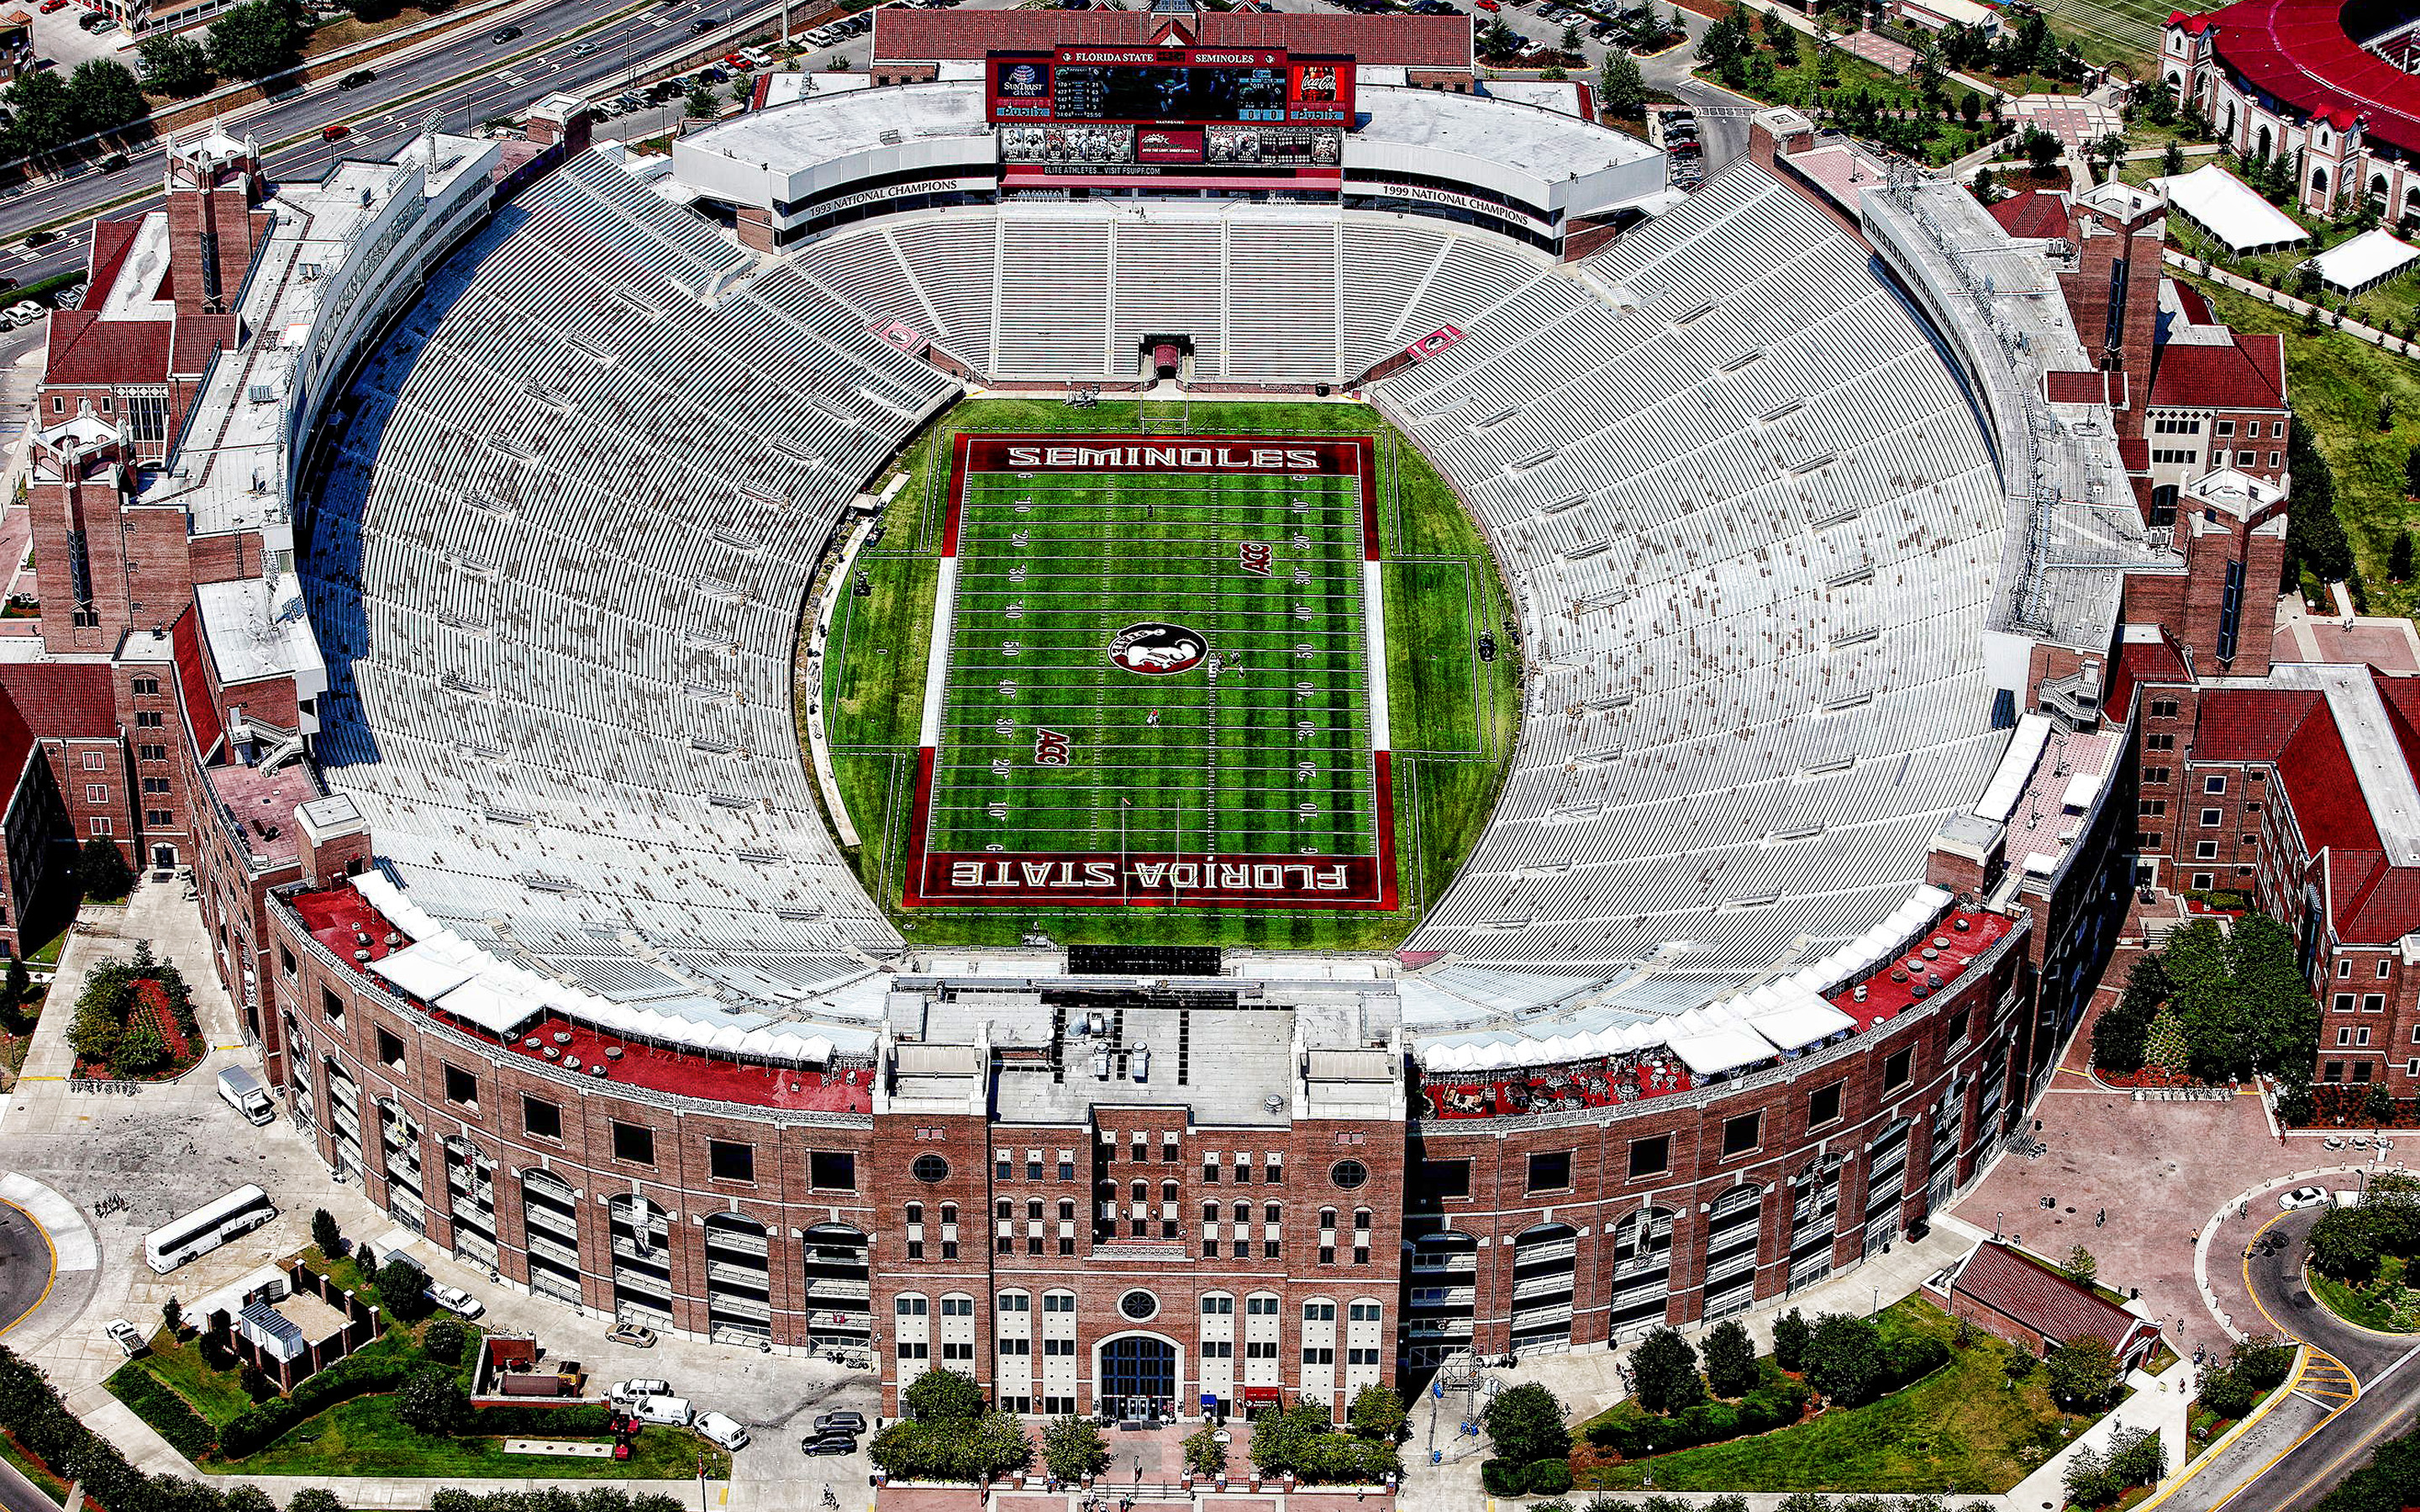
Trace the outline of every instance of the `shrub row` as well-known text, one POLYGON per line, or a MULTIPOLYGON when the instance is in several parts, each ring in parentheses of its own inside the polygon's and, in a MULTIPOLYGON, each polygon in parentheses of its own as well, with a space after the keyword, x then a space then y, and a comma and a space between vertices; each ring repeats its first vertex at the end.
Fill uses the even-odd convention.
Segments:
POLYGON ((253 1487, 237 1487, 223 1490, 173 1475, 147 1476, 129 1464, 120 1451, 78 1422, 39 1370, 0 1346, 0 1426, 13 1434, 20 1445, 65 1479, 79 1480, 95 1504, 108 1512, 260 1512, 273 1504, 253 1487))
POLYGON ((1492 1458, 1482 1462, 1481 1469, 1483 1489, 1491 1495, 1500 1497, 1529 1495, 1556 1496, 1572 1489, 1573 1481, 1568 1462, 1560 1459, 1541 1459, 1528 1465, 1499 1458, 1492 1458))
POLYGON ((218 1437, 211 1424, 173 1390, 163 1383, 138 1363, 128 1362, 108 1380, 106 1388, 188 1459, 196 1459, 214 1446, 218 1437))
POLYGON ((353 1355, 305 1380, 288 1396, 273 1397, 239 1414, 219 1432, 221 1453, 229 1459, 240 1459, 266 1446, 297 1424, 353 1396, 396 1390, 417 1364, 408 1357, 383 1352, 353 1355))
POLYGON ((1588 1428, 1587 1437, 1593 1446, 1616 1451, 1627 1460, 1767 1431, 1797 1423, 1814 1394, 1805 1384, 1775 1372, 1735 1404, 1709 1400, 1669 1416, 1645 1416, 1597 1424, 1588 1428))
POLYGON ((605 1405, 587 1403, 551 1407, 527 1402, 476 1407, 471 1412, 465 1432, 473 1436, 602 1436, 612 1433, 613 1410, 605 1405))

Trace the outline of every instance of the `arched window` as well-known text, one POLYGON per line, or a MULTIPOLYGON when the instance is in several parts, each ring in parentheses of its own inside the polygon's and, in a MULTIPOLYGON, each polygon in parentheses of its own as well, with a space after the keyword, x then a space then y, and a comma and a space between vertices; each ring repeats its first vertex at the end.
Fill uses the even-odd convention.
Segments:
POLYGON ((954 1292, 945 1294, 940 1299, 940 1312, 945 1317, 971 1317, 975 1309, 975 1300, 970 1294, 954 1292))
POLYGON ((1076 1310, 1077 1297, 1073 1291, 1062 1290, 1045 1292, 1043 1300, 1045 1313, 1061 1313, 1072 1315, 1076 1310))
POLYGON ((1014 1216, 1014 1204, 1012 1199, 1002 1198, 996 1202, 996 1217, 1001 1220, 1011 1220, 1014 1216))
POLYGON ((1319 1214, 1319 1227, 1324 1230, 1333 1230, 1337 1224, 1337 1210, 1333 1208, 1322 1208, 1319 1214))
POLYGON ((2312 173, 2311 187, 2314 192, 2322 195, 2326 194, 2329 180, 2325 168, 2316 168, 2312 173))
POLYGON ((1135 1180, 1131 1186, 1131 1198, 1137 1205, 1148 1201, 1148 1182, 1141 1180, 1135 1180))
POLYGON ((1172 1180, 1162 1182, 1161 1189, 1161 1199, 1163 1203, 1173 1205, 1178 1199, 1178 1183, 1172 1180))
POLYGON ((1354 1221, 1355 1229, 1365 1233, 1373 1227, 1373 1214, 1371 1210, 1364 1208, 1356 1210, 1354 1221))
POLYGON ((1024 1313, 1030 1311, 1031 1301, 1030 1294, 1021 1290, 1010 1290, 1000 1293, 997 1300, 998 1310, 1002 1313, 1024 1313))
POLYGON ((940 1207, 940 1221, 945 1225, 954 1225, 958 1219, 958 1211, 955 1203, 943 1203, 940 1207))
POLYGON ((1264 1215, 1265 1223, 1272 1224, 1279 1224, 1281 1219, 1281 1211, 1280 1204, 1272 1202, 1264 1205, 1264 1215))
POLYGON ((903 1292, 898 1295, 895 1301, 895 1312, 899 1317, 926 1316, 929 1311, 929 1300, 922 1293, 903 1292))
POLYGON ((923 1211, 922 1203, 910 1202, 905 1205, 905 1221, 910 1225, 921 1225, 923 1220, 923 1211))
POLYGON ((1075 1214, 1075 1204, 1073 1199, 1062 1199, 1059 1204, 1059 1216, 1062 1221, 1073 1221, 1075 1214))
POLYGON ((1218 1204, 1212 1202, 1207 1202, 1202 1205, 1202 1222, 1214 1224, 1218 1221, 1219 1210, 1218 1204))

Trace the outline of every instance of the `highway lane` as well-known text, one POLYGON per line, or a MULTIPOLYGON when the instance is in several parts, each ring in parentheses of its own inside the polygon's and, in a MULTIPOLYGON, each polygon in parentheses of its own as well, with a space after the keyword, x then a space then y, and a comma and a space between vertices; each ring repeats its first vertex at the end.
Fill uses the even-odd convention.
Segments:
MULTIPOLYGON (((269 177, 315 177, 334 156, 385 157, 431 113, 444 130, 466 131, 491 117, 513 116, 547 94, 603 95, 697 44, 690 24, 704 18, 715 32, 751 18, 778 19, 779 8, 721 0, 674 0, 597 23, 628 5, 628 0, 552 0, 515 21, 527 36, 499 46, 485 23, 411 58, 358 89, 344 92, 328 84, 259 106, 225 123, 229 131, 254 134, 265 144, 300 136, 307 140, 266 153, 269 177), (326 125, 350 124, 353 133, 335 144, 318 140, 326 125)), ((0 199, 0 274, 23 285, 79 265, 86 247, 80 222, 60 228, 57 241, 29 253, 21 242, 27 231, 124 201, 113 213, 131 213, 157 206, 165 148, 156 146, 131 155, 128 166, 107 174, 92 168, 69 178, 39 181, 0 199)))

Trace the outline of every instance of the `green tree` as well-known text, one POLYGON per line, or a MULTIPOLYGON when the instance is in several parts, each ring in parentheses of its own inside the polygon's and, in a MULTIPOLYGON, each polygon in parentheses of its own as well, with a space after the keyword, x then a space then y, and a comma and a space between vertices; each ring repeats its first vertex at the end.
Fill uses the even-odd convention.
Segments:
POLYGON ((1879 1396, 1888 1379, 1888 1364, 1877 1326, 1869 1319, 1840 1314, 1825 1314, 1816 1320, 1805 1350, 1807 1381, 1838 1406, 1860 1406, 1879 1396))
POLYGON ((344 1504, 333 1491, 321 1487, 313 1486, 298 1490, 287 1504, 287 1512, 348 1512, 344 1504))
POLYGON ((1658 1414, 1683 1412, 1704 1401, 1705 1384, 1699 1373, 1697 1352, 1676 1330, 1662 1326, 1650 1333, 1634 1350, 1631 1361, 1637 1402, 1645 1410, 1658 1414))
POLYGON ((2180 143, 2172 139, 2164 149, 2161 162, 2161 172, 2164 177, 2173 177, 2180 176, 2186 171, 2185 159, 2180 143))
POLYGON ((2395 1101, 2383 1081, 2372 1081, 2365 1096, 2364 1118, 2374 1126, 2385 1126, 2393 1122, 2395 1112, 2395 1101))
POLYGON ((1806 1349, 1811 1333, 1810 1326, 1798 1308, 1793 1307, 1776 1319, 1774 1331, 1774 1353, 1776 1364, 1784 1370, 1795 1372, 1804 1368, 1806 1349))
POLYGON ((1575 56, 1582 54, 1583 48, 1580 30, 1575 23, 1566 24, 1558 41, 1558 52, 1566 56, 1575 56))
MULTIPOLYGON (((1085 1476, 1097 1474, 1108 1465, 1111 1453, 1098 1426, 1091 1419, 1070 1414, 1050 1419, 1042 1429, 1042 1455, 1049 1473, 1063 1482, 1076 1483, 1085 1476)), ((1191 1461, 1192 1450, 1188 1440, 1187 1458, 1191 1461)))
POLYGON ((451 1436, 465 1423, 469 1409, 468 1396, 455 1372, 431 1366, 419 1369, 407 1379, 396 1396, 395 1411, 397 1420, 420 1434, 434 1437, 451 1436))
POLYGON ((124 853, 115 839, 96 835, 86 841, 80 856, 76 874, 88 899, 114 900, 125 897, 134 885, 134 874, 124 853))
POLYGON ((458 1319, 446 1317, 432 1320, 423 1332, 421 1348, 431 1359, 446 1365, 459 1365, 469 1343, 468 1330, 458 1319))
MULTIPOLYGON (((1613 117, 1624 120, 1643 118, 1647 89, 1638 63, 1628 52, 1618 48, 1608 50, 1599 69, 1598 88, 1601 108, 1613 117)), ((2415 448, 2415 455, 2420 455, 2420 448, 2415 448)))
POLYGON ((0 96, 9 111, 9 132, 18 149, 30 156, 43 157, 73 139, 75 118, 65 82, 54 71, 38 70, 19 75, 0 96))
POLYGON ((2079 1242, 2071 1247, 2062 1265, 2062 1269, 2071 1279, 2083 1286, 2091 1287, 2097 1278, 2097 1259, 2086 1246, 2079 1242))
POLYGON ((380 1300, 390 1316, 405 1323, 414 1322, 428 1313, 433 1305, 425 1295, 427 1280, 425 1273, 409 1258, 397 1256, 387 1260, 377 1272, 375 1283, 380 1300))
POLYGON ((2413 540, 2411 531, 2405 530, 2397 532, 2390 550, 2388 569, 2390 579, 2398 581, 2410 580, 2413 571, 2413 540))
POLYGON ((970 1375, 956 1370, 934 1369, 922 1374, 902 1395, 903 1415, 920 1424, 973 1423, 983 1415, 987 1405, 984 1390, 970 1375))
POLYGON ((2407 454, 2405 476, 2407 497, 2420 497, 2420 443, 2415 443, 2407 454))
POLYGON ((136 1018, 120 1035, 108 1063, 112 1073, 122 1078, 142 1076, 161 1069, 171 1058, 168 1044, 152 1019, 147 1014, 136 1018))
POLYGON ((310 1223, 312 1242, 324 1257, 333 1260, 342 1256, 342 1240, 340 1227, 332 1213, 324 1208, 318 1208, 314 1211, 310 1223))
POLYGON ((105 58, 90 58, 77 66, 68 83, 70 108, 84 133, 101 133, 147 118, 149 110, 135 74, 120 63, 105 58))
POLYGON ((684 100, 684 114, 689 119, 714 120, 720 116, 721 100, 718 91, 702 75, 692 82, 684 100))
POLYGON ((2055 1399, 2073 1412, 2096 1409, 2112 1395, 2121 1376, 2118 1363, 2107 1341, 2090 1334, 2064 1342, 2045 1357, 2049 1387, 2055 1399))
POLYGON ((163 33, 147 39, 138 50, 137 58, 144 84, 150 91, 178 98, 187 98, 206 91, 214 80, 207 49, 199 42, 179 35, 163 33))
POLYGON ((1033 1459, 1033 1445, 1015 1415, 1002 1412, 985 1412, 974 1423, 970 1438, 969 1451, 980 1477, 985 1480, 1027 1469, 1033 1459))
POLYGON ((1727 17, 1714 22, 1700 39, 1697 51, 1698 59, 1709 66, 1720 69, 1740 59, 1747 44, 1739 30, 1727 17))
POLYGON ((1735 1319, 1728 1319, 1714 1328, 1706 1337, 1704 1355, 1707 1382, 1714 1395, 1723 1397, 1737 1397, 1745 1395, 1757 1384, 1756 1349, 1744 1327, 1735 1319))
POLYGON ((2068 1501, 2075 1506, 2098 1507, 2117 1500, 2123 1490, 2122 1482, 2111 1472, 2102 1455, 2087 1446, 2073 1454, 2062 1473, 2062 1485, 2068 1501))
POLYGON ((311 31, 302 0, 248 0, 223 12, 210 25, 208 45, 209 62, 217 72, 230 78, 256 80, 289 69, 300 63, 302 49, 311 31))
POLYGON ((1538 1460, 1567 1456, 1571 1447, 1563 1406, 1552 1391, 1537 1382, 1524 1382, 1502 1391, 1481 1411, 1481 1423, 1498 1457, 1526 1466, 1538 1460))
POLYGON ((1973 192, 1978 200, 1987 206, 1994 202, 1998 194, 1997 174, 1988 165, 1978 170, 1973 182, 1973 192))
POLYGON ((1476 39, 1477 48, 1481 56, 1489 58, 1507 58, 1518 54, 1526 41, 1519 33, 1498 18, 1481 29, 1476 39))
POLYGON ((1408 1413, 1402 1398, 1393 1389, 1378 1384, 1371 1384, 1360 1389, 1353 1398, 1347 1412, 1347 1426, 1355 1435, 1369 1441, 1392 1443, 1402 1442, 1408 1432, 1408 1413))
POLYGON ((162 1305, 163 1325, 173 1337, 181 1335, 184 1320, 179 1301, 176 1296, 170 1295, 162 1305))
POLYGON ((1800 58, 1800 49, 1797 31, 1793 28, 1777 21, 1768 27, 1767 40, 1775 65, 1778 68, 1787 69, 1796 66, 1800 58))
MULTIPOLYGON (((1227 1471, 1230 1444, 1219 1442, 1221 1431, 1214 1422, 1207 1424, 1182 1442, 1182 1449, 1187 1469, 1199 1479, 1213 1480, 1227 1471)), ((1045 1450, 1046 1464, 1049 1463, 1049 1445, 1046 1428, 1045 1450)), ((1108 1452, 1105 1444, 1102 1452, 1105 1459, 1108 1452)))
POLYGON ((2343 1281, 2366 1282, 2375 1274, 2381 1258, 2373 1222, 2360 1209, 2334 1210, 2322 1214, 2306 1240, 2310 1265, 2322 1273, 2343 1281))
POLYGON ((2233 1047, 2230 1069, 2239 1072, 2310 1067, 2316 1056, 2320 1029, 2319 1009, 2298 965, 2298 949, 2292 932, 2269 915, 2254 912, 2238 922, 2228 937, 2228 964, 2245 995, 2249 1043, 2233 1047))
POLYGON ((2036 174, 2046 173, 2056 162, 2064 150, 2060 140, 2055 134, 2029 126, 2022 141, 2022 147, 2029 163, 2036 174))
POLYGON ((2137 957, 2130 971, 2128 984, 2119 999, 2102 1011, 2091 1030, 2092 1062, 2100 1070, 2121 1076, 2141 1070, 2146 1063, 2147 1042, 2152 1021, 2169 994, 2169 984, 2158 955, 2147 954, 2137 957))

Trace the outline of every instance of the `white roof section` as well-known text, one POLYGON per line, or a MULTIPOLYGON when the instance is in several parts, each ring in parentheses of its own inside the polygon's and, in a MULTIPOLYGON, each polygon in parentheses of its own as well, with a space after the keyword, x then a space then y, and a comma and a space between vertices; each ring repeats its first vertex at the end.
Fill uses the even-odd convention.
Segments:
POLYGON ((2420 257, 2420 248, 2412 247, 2382 229, 2372 228, 2311 258, 2324 285, 2343 290, 2363 289, 2400 271, 2420 257))
POLYGON ((2324 693, 2389 862, 2397 866, 2420 865, 2420 792, 2366 665, 2280 663, 2272 668, 2271 686, 2317 689, 2324 693))
POLYGON ((2031 773, 2055 726, 2050 717, 2038 713, 2021 715, 2010 741, 1991 781, 1972 810, 1977 816, 1996 824, 2005 823, 2024 791, 2031 773))
POLYGON ((475 948, 448 930, 368 963, 368 969, 422 1001, 436 1002, 472 980, 486 964, 486 957, 475 948))
POLYGON ((308 620, 300 580, 287 575, 275 580, 247 578, 198 585, 195 592, 201 623, 223 683, 231 685, 284 674, 303 674, 312 687, 303 690, 306 697, 324 684, 323 662, 308 620))
POLYGON ((2169 204, 2238 253, 2253 248, 2296 244, 2308 239, 2300 224, 2271 204, 2241 179, 2213 162, 2187 174, 2149 180, 2167 197, 2169 204))

